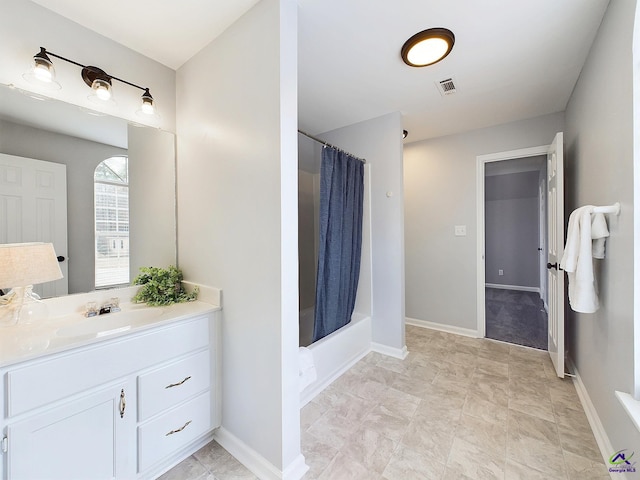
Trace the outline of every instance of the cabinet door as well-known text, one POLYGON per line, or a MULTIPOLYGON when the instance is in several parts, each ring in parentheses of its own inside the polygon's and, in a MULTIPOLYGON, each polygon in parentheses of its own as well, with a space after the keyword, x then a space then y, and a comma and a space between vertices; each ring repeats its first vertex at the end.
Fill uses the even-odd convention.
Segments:
POLYGON ((125 383, 120 383, 91 394, 74 397, 69 401, 53 409, 33 415, 26 419, 9 425, 7 429, 9 445, 7 466, 8 480, 49 479, 80 480, 122 478, 129 478, 134 467, 130 459, 135 448, 130 443, 135 431, 135 392, 125 383), (123 399, 125 409, 122 417, 123 399))

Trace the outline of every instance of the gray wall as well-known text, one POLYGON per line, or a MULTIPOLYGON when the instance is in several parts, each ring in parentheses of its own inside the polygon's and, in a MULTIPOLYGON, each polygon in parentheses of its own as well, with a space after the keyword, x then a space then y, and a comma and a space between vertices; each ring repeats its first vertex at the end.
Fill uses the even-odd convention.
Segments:
POLYGON ((0 120, 0 152, 2 153, 58 163, 67 165, 67 194, 69 294, 91 291, 95 288, 94 207, 94 172, 98 164, 111 156, 127 154, 127 150, 17 124, 0 120))
POLYGON ((564 128, 564 113, 555 114, 405 145, 404 152, 406 302, 407 317, 473 330, 477 329, 477 287, 476 160, 476 156, 550 144, 555 134, 564 128), (467 236, 454 237, 454 225, 467 225, 467 236))
POLYGON ((540 254, 537 249, 539 245, 538 171, 499 175, 485 176, 485 278, 487 283, 512 286, 539 288, 539 262, 540 254), (504 274, 498 275, 501 268, 504 274))
POLYGON ((177 71, 178 220, 178 246, 180 265, 186 277, 197 283, 219 287, 223 290, 222 331, 222 427, 216 434, 219 441, 242 459, 271 466, 273 472, 281 471, 302 460, 300 442, 298 373, 298 325, 297 112, 296 72, 297 68, 297 6, 293 0, 262 0, 177 71))
POLYGON ((576 366, 614 450, 626 448, 638 451, 640 435, 613 394, 615 390, 633 393, 634 349, 634 284, 633 261, 634 254, 633 189, 634 123, 633 107, 634 61, 632 53, 636 0, 617 0, 610 3, 595 41, 566 110, 566 184, 570 186, 567 197, 567 211, 584 204, 608 205, 619 201, 622 206, 620 217, 608 215, 610 235, 606 245, 606 258, 597 262, 596 274, 600 289, 600 308, 595 314, 578 314, 569 309, 566 323, 569 354, 576 366), (615 78, 615 89, 610 83, 615 78))

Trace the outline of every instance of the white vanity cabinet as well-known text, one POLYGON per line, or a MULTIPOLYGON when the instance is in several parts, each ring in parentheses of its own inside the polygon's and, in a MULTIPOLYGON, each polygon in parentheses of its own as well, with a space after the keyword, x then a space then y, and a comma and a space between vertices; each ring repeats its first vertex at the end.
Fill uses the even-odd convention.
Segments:
POLYGON ((0 368, 1 382, 0 393, 1 423, 0 478, 7 480, 69 480, 154 478, 211 440, 213 430, 220 425, 219 392, 219 313, 211 311, 152 326, 39 357, 0 368))
POLYGON ((9 479, 88 479, 131 478, 132 462, 127 453, 131 450, 130 433, 135 424, 133 416, 126 411, 124 416, 120 417, 121 392, 131 391, 127 382, 120 382, 90 394, 77 396, 61 405, 10 424, 7 428, 9 479))

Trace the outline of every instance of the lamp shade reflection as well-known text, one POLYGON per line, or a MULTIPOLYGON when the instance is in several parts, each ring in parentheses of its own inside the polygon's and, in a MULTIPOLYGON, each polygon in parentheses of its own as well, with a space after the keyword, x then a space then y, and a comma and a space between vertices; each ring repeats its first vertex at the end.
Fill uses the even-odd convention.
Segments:
POLYGON ((53 245, 49 243, 16 243, 0 245, 0 288, 5 289, 12 288, 11 292, 0 298, 0 324, 12 325, 21 320, 27 322, 46 316, 46 308, 40 301, 39 296, 32 291, 32 285, 61 279, 63 276, 59 266, 53 245))

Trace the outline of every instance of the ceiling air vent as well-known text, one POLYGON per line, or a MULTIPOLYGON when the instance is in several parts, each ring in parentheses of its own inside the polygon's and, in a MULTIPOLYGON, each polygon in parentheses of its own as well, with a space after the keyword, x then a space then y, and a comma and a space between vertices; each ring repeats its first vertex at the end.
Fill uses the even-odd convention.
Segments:
POLYGON ((442 95, 450 95, 456 93, 456 86, 452 77, 436 82, 438 89, 442 95))

